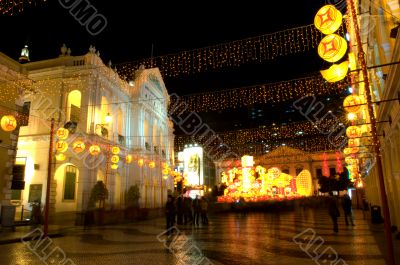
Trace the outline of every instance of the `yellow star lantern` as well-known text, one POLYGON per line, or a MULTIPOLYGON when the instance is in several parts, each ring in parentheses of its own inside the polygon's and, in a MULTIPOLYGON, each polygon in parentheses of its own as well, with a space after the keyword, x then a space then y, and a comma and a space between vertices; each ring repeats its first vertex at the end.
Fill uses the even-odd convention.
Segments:
POLYGON ((118 155, 113 155, 111 158, 111 162, 115 164, 117 164, 118 163, 120 159, 118 155))
POLYGON ((111 169, 115 169, 114 170, 118 169, 118 164, 112 164, 111 167, 111 169))
POLYGON ((331 83, 340 81, 341 80, 345 78, 348 72, 349 67, 349 63, 350 62, 346 61, 339 64, 333 64, 329 69, 320 71, 320 72, 324 79, 331 83))
POLYGON ((349 139, 348 142, 348 146, 352 148, 353 147, 359 147, 360 145, 360 140, 359 138, 355 138, 353 139, 349 139))
POLYGON ((56 143, 56 147, 55 147, 58 152, 63 153, 67 151, 68 147, 68 143, 67 143, 63 141, 59 141, 56 143))
POLYGON ((343 38, 340 36, 336 34, 332 34, 323 38, 320 43, 318 47, 318 53, 321 58, 329 62, 336 62, 340 60, 345 54, 347 50, 347 41, 343 38))
POLYGON ((356 113, 360 110, 362 102, 362 98, 360 96, 354 95, 350 95, 346 97, 343 103, 343 104, 345 111, 349 112, 350 113, 356 113))
POLYGON ((153 161, 149 162, 148 166, 151 168, 154 168, 155 167, 155 163, 156 162, 153 161))
POLYGON ((144 162, 144 160, 143 159, 139 159, 138 162, 138 164, 141 168, 143 166, 144 162))
POLYGON ((56 133, 57 137, 61 140, 64 140, 68 138, 69 134, 69 133, 68 129, 63 128, 59 128, 56 133))
POLYGON ((361 136, 361 131, 359 127, 357 126, 351 126, 346 129, 346 135, 350 138, 357 138, 361 136))
POLYGON ((65 154, 61 153, 60 153, 55 156, 57 161, 64 161, 66 158, 65 154))
POLYGON ((90 154, 94 156, 98 155, 99 154, 101 150, 99 146, 97 145, 92 145, 91 147, 90 145, 89 152, 90 154))
POLYGON ((128 154, 125 159, 126 164, 128 164, 132 163, 133 157, 132 159, 132 155, 128 154))
POLYGON ((17 123, 16 118, 12 115, 6 115, 1 118, 1 127, 4 131, 9 132, 10 132, 16 129, 17 125, 17 123))
POLYGON ((114 146, 114 148, 113 146, 111 151, 114 155, 118 155, 120 152, 120 148, 118 146, 114 146))
POLYGON ((338 30, 342 23, 343 16, 342 16, 341 12, 332 5, 325 5, 318 11, 314 19, 314 24, 317 29, 321 32, 326 35, 331 34, 338 30))
POLYGON ((83 152, 85 149, 85 145, 83 141, 77 140, 79 141, 75 141, 73 144, 73 148, 74 152, 79 153, 83 152))

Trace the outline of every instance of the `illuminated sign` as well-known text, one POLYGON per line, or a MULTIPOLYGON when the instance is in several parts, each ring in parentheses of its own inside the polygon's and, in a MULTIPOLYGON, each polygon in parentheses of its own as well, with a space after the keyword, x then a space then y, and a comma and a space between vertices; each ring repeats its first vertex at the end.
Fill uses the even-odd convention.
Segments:
POLYGON ((188 185, 203 185, 204 182, 203 177, 203 148, 201 147, 188 147, 190 148, 185 148, 183 152, 184 164, 184 177, 187 179, 188 185))

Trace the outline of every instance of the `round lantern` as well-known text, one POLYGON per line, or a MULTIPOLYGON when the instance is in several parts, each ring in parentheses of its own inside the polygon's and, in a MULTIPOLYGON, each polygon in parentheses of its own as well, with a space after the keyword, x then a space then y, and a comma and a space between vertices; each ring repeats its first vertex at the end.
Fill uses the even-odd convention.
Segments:
POLYGON ((168 168, 168 164, 167 163, 163 163, 162 166, 164 169, 167 168, 168 168))
POLYGON ((345 54, 347 50, 347 41, 343 38, 340 36, 336 34, 332 34, 323 38, 320 43, 318 47, 318 53, 321 58, 329 62, 336 62, 340 60, 345 54))
POLYGON ((163 169, 162 172, 163 175, 168 175, 169 172, 168 169, 163 169))
POLYGON ((120 152, 120 148, 118 146, 114 146, 114 148, 113 146, 111 151, 114 155, 118 155, 120 152))
POLYGON ((342 20, 343 16, 342 16, 341 12, 332 5, 325 5, 318 11, 314 19, 314 24, 316 28, 324 34, 327 35, 327 34, 331 34, 338 30, 342 23, 342 20))
POLYGON ((360 148, 358 147, 354 147, 349 149, 351 150, 350 153, 352 154, 356 154, 356 153, 360 152, 360 148))
POLYGON ((57 137, 61 140, 64 140, 68 138, 69 134, 69 133, 68 129, 63 128, 59 128, 56 133, 57 137))
POLYGON ((168 175, 164 175, 163 178, 165 180, 169 179, 168 178, 168 175))
POLYGON ((356 113, 360 110, 362 102, 362 98, 356 95, 350 95, 346 97, 343 104, 345 111, 346 111, 350 113, 356 113))
POLYGON ((77 140, 79 141, 75 141, 73 144, 73 149, 76 153, 80 153, 84 151, 85 149, 85 145, 83 141, 77 140))
POLYGON ((141 167, 142 165, 143 167, 144 161, 143 159, 139 159, 138 161, 138 165, 141 167))
POLYGON ((154 168, 155 167, 155 163, 156 162, 153 161, 149 162, 149 166, 150 168, 154 168))
POLYGON ((111 158, 111 162, 115 164, 117 164, 118 163, 120 158, 119 157, 118 155, 113 155, 111 158))
POLYGON ((361 131, 359 127, 357 126, 351 126, 346 129, 346 135, 350 138, 356 138, 361 136, 361 131))
POLYGON ((68 147, 68 143, 63 141, 58 141, 56 144, 56 145, 55 149, 59 152, 62 153, 67 151, 68 147))
POLYGON ((111 167, 111 169, 115 169, 114 170, 118 169, 118 164, 112 164, 111 167))
POLYGON ((9 132, 10 132, 16 129, 17 125, 17 122, 14 116, 12 115, 6 115, 1 118, 1 127, 4 131, 9 132))
POLYGON ((92 145, 91 147, 90 145, 89 152, 90 154, 94 156, 98 155, 99 154, 101 150, 99 146, 97 145, 92 145))
POLYGON ((57 154, 56 153, 56 157, 55 155, 57 161, 64 161, 66 158, 65 154, 61 153, 57 154))
POLYGON ((125 159, 125 162, 128 164, 130 164, 132 161, 133 160, 132 155, 128 154, 125 159))
POLYGON ((332 83, 337 82, 345 78, 348 72, 349 68, 349 62, 347 61, 345 61, 339 64, 334 64, 329 68, 325 70, 321 70, 320 72, 324 79, 329 82, 332 83))
POLYGON ((344 154, 347 155, 351 154, 352 153, 351 150, 353 149, 349 148, 345 148, 343 151, 344 154))
POLYGON ((353 139, 349 139, 348 142, 348 146, 351 147, 359 147, 360 145, 360 140, 359 138, 355 138, 353 139))

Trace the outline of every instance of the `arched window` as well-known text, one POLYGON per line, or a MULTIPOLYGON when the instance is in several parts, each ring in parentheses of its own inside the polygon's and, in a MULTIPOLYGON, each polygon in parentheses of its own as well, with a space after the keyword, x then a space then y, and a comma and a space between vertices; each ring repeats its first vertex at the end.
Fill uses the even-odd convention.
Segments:
POLYGON ((75 122, 78 123, 80 119, 81 109, 81 92, 78 90, 72 90, 68 95, 67 110, 68 116, 67 116, 69 121, 75 122))

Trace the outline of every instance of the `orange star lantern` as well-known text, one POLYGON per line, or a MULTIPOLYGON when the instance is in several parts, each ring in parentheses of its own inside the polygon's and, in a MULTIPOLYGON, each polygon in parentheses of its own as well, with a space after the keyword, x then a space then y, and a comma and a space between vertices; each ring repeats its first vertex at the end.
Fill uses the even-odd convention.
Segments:
POLYGON ((12 115, 6 115, 1 118, 1 127, 4 131, 9 132, 10 132, 16 129, 17 125, 17 122, 14 116, 12 115))
POLYGON ((336 34, 332 34, 323 38, 320 43, 318 47, 318 53, 321 58, 329 62, 336 62, 340 60, 345 54, 347 50, 347 41, 343 38, 340 36, 336 34))
POLYGON ((57 137, 61 140, 64 140, 68 138, 69 134, 69 133, 68 129, 63 128, 59 128, 56 133, 57 137))
POLYGON ((73 148, 74 152, 79 153, 83 152, 85 149, 85 145, 83 141, 77 140, 79 141, 75 141, 73 144, 73 148))
POLYGON ((92 145, 91 147, 90 145, 89 152, 90 154, 94 156, 98 155, 99 154, 101 150, 99 146, 97 145, 92 145))
POLYGON ((324 34, 326 35, 331 34, 338 30, 342 23, 342 19, 343 17, 340 11, 337 9, 332 5, 325 5, 318 11, 314 19, 314 24, 316 28, 324 34))
POLYGON ((346 135, 350 138, 356 138, 361 136, 361 131, 359 127, 357 126, 351 126, 346 129, 346 135))
POLYGON ((67 143, 63 141, 59 141, 56 143, 56 147, 55 147, 58 152, 63 153, 67 151, 68 147, 68 143, 67 143))
POLYGON ((57 161, 64 161, 66 158, 65 154, 61 153, 60 153, 55 156, 57 161))

